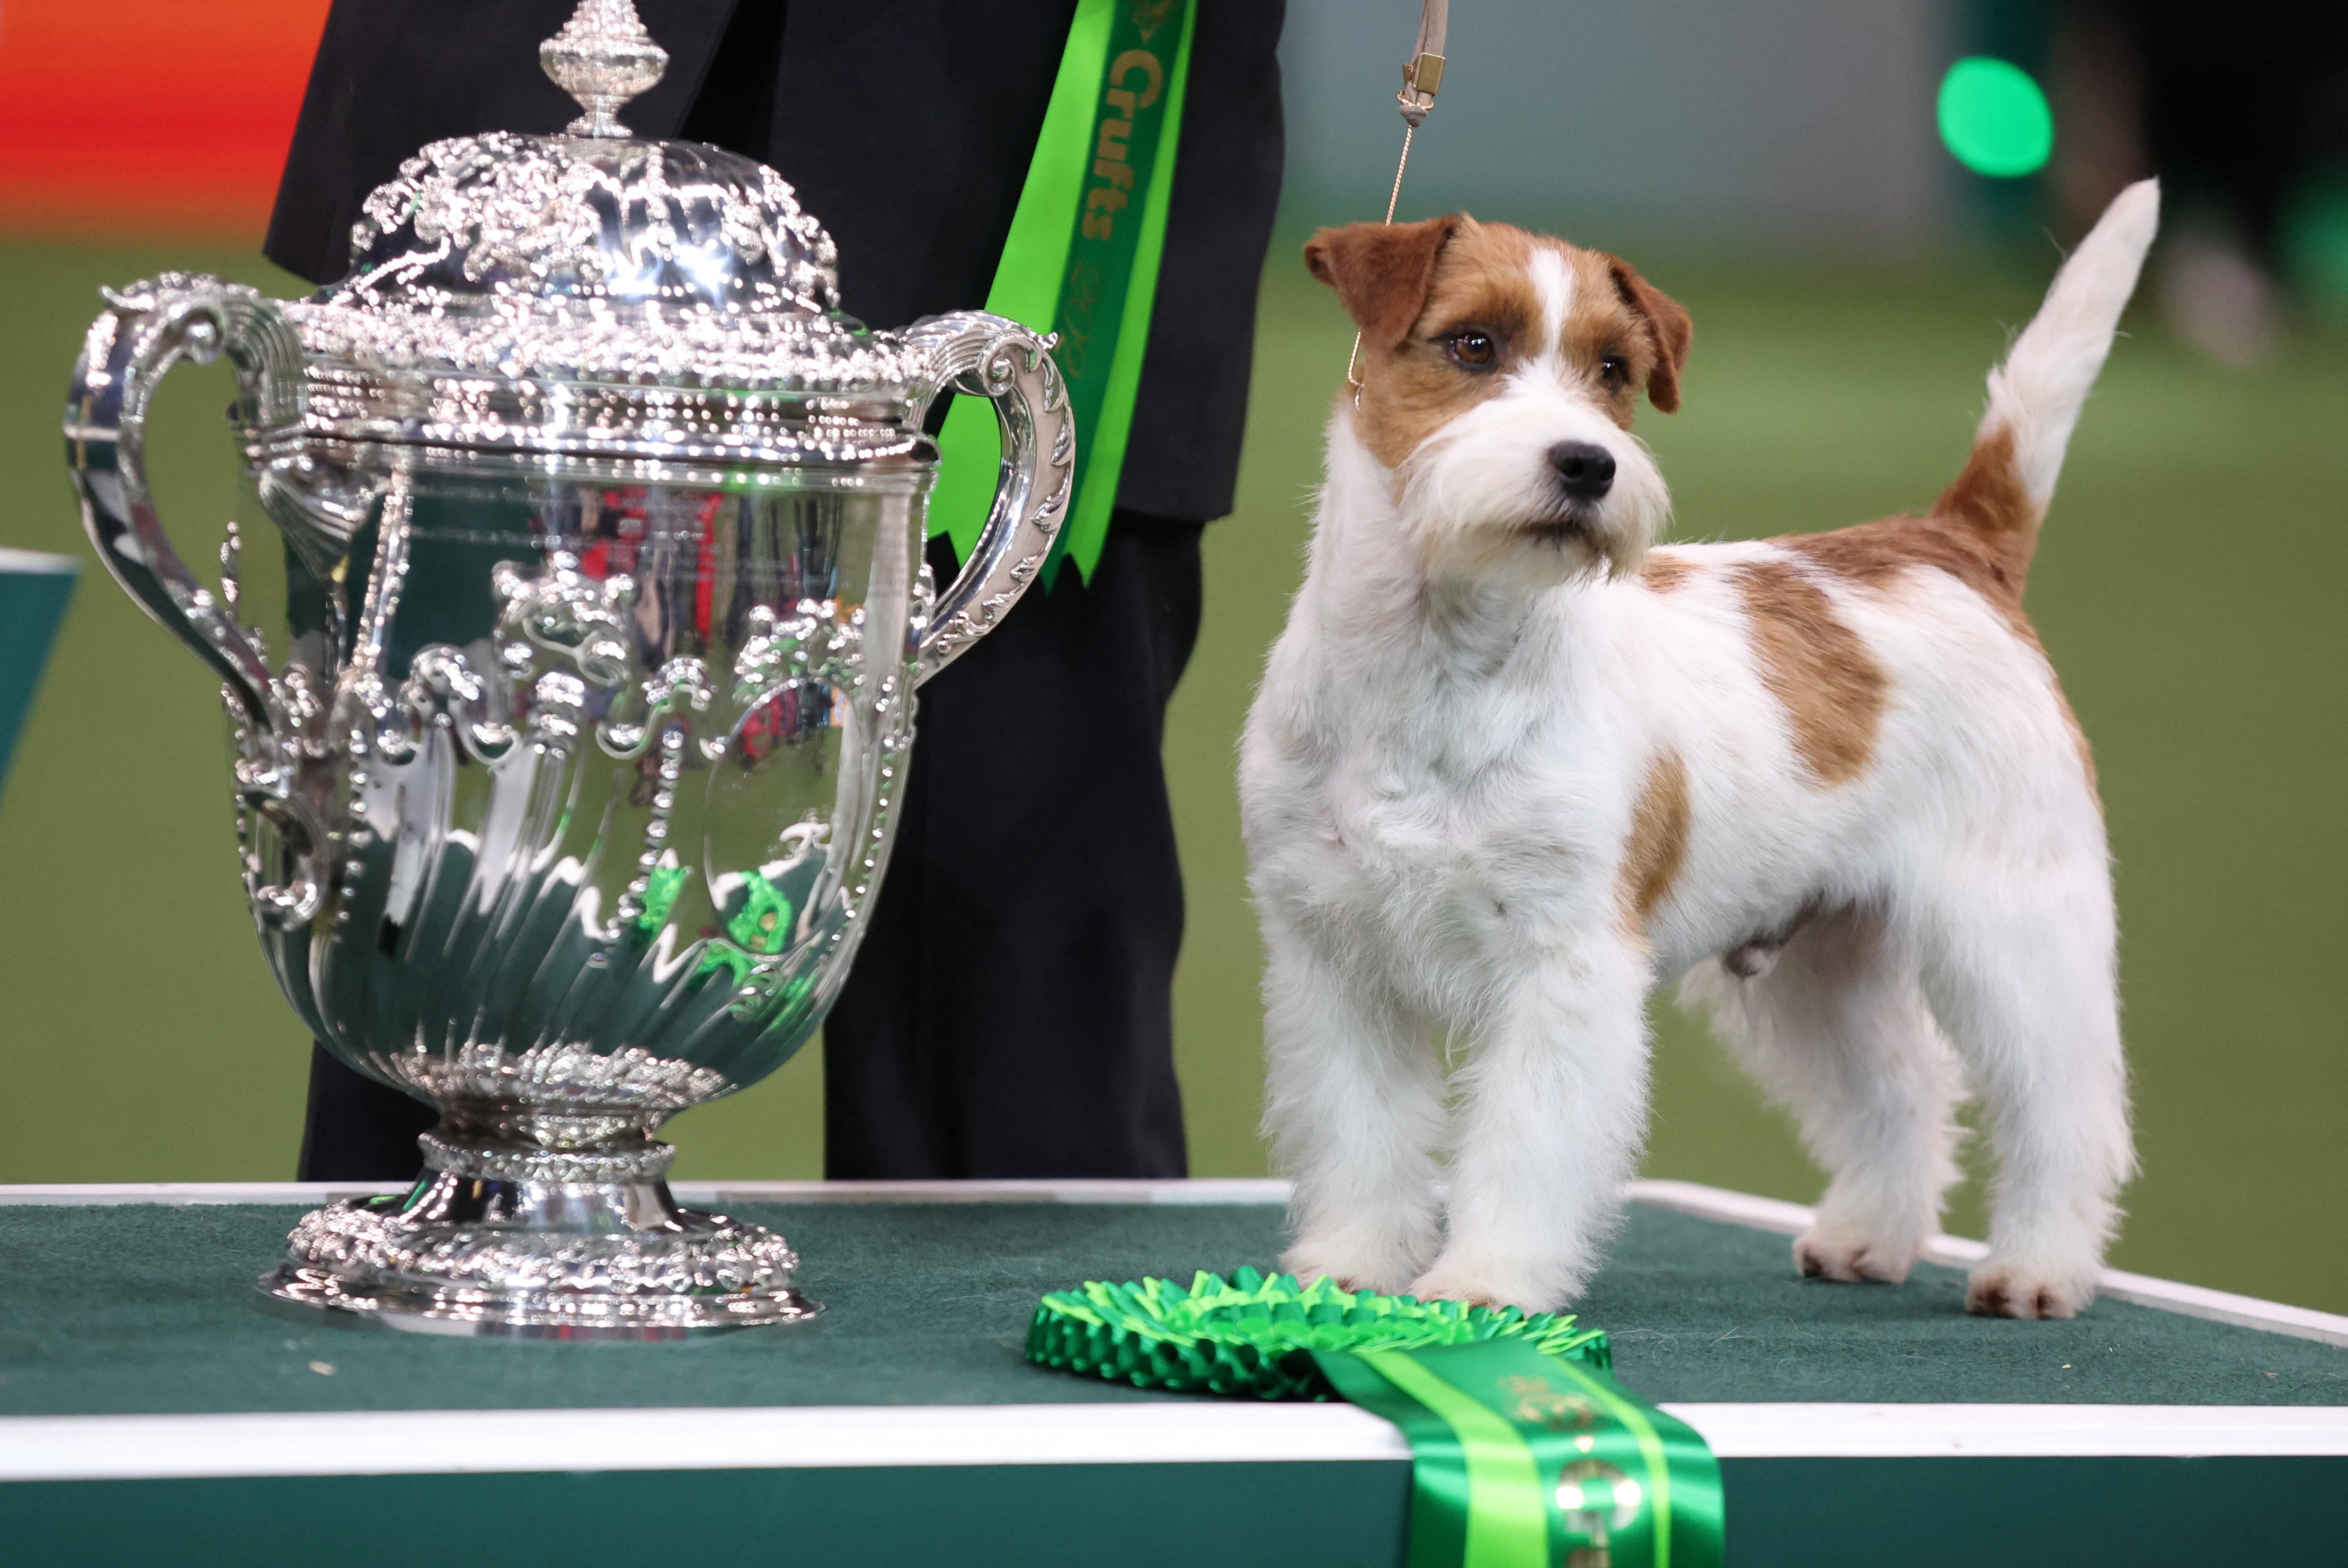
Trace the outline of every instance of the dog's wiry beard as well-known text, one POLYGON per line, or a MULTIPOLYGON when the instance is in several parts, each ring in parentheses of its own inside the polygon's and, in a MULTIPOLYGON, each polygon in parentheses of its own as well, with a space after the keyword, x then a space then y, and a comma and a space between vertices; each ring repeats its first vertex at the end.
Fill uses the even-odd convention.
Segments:
POLYGON ((1608 561, 1611 575, 1620 575, 1622 570, 1602 548, 1601 542, 1605 533, 1601 508, 1583 503, 1566 502, 1548 516, 1537 517, 1523 524, 1520 531, 1535 544, 1562 552, 1577 547, 1608 561))
POLYGON ((1455 428, 1437 432, 1409 456, 1395 475, 1397 512, 1429 572, 1457 571, 1481 575, 1516 571, 1563 583, 1580 577, 1623 578, 1633 574, 1668 513, 1668 494, 1642 444, 1621 437, 1612 445, 1619 465, 1612 492, 1603 501, 1577 500, 1560 494, 1538 445, 1522 438, 1503 442, 1488 439, 1495 432, 1455 428))

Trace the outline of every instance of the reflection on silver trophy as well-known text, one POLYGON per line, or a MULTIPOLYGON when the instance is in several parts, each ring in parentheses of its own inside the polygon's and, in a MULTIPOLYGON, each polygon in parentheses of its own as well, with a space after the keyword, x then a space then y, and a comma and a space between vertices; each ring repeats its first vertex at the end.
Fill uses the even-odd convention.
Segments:
POLYGON ((345 1063, 438 1106, 419 1184, 405 1198, 342 1202, 304 1216, 264 1292, 432 1331, 645 1338, 808 1316, 790 1248, 770 1231, 674 1204, 662 1119, 771 1074, 813 1033, 844 978, 878 889, 912 738, 913 686, 985 634, 1041 568, 1067 502, 1075 435, 1048 345, 1009 319, 965 313, 876 333, 839 314, 834 244, 774 170, 705 146, 633 139, 614 116, 666 63, 626 0, 586 0, 541 58, 587 112, 557 137, 492 133, 427 145, 366 202, 345 282, 289 304, 211 278, 169 273, 109 295, 76 369, 66 421, 68 459, 98 553, 128 592, 219 674, 233 731, 236 812, 249 895, 269 962, 302 1023, 345 1063), (141 470, 145 408, 168 367, 226 353, 236 370, 247 504, 227 541, 219 591, 202 588, 163 534, 141 470), (955 584, 936 595, 920 559, 935 454, 922 420, 946 389, 993 397, 1004 444, 1001 481, 983 539, 955 584))

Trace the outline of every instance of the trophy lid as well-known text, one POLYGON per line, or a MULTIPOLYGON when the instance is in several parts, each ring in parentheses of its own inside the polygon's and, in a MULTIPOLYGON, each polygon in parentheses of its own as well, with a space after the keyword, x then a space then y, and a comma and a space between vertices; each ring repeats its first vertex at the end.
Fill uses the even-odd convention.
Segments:
POLYGON ((458 373, 503 378, 772 391, 887 391, 904 378, 896 344, 839 313, 836 246, 780 175, 755 160, 702 144, 636 139, 617 117, 624 103, 657 82, 669 58, 645 30, 630 0, 582 0, 566 26, 541 46, 541 65, 584 111, 558 135, 489 132, 429 143, 367 198, 353 233, 350 274, 289 311, 314 361, 339 362, 370 376, 458 373))

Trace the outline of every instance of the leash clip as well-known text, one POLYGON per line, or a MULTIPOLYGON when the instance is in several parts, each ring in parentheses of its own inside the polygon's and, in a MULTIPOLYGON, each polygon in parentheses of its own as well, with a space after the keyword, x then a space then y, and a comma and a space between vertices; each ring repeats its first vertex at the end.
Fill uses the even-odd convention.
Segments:
POLYGON ((1446 61, 1442 54, 1421 51, 1403 67, 1404 89, 1396 95, 1400 113, 1413 131, 1422 124, 1431 108, 1441 86, 1446 61))

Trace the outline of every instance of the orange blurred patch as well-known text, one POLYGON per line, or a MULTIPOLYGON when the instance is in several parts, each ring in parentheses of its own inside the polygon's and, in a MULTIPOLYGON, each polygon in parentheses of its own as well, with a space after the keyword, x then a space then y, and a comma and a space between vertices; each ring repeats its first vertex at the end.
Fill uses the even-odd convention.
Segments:
POLYGON ((0 0, 0 230, 10 233, 107 236, 170 232, 258 241, 264 227, 329 5, 322 0, 0 0))

